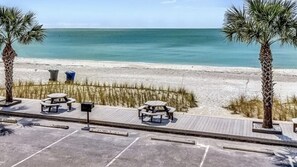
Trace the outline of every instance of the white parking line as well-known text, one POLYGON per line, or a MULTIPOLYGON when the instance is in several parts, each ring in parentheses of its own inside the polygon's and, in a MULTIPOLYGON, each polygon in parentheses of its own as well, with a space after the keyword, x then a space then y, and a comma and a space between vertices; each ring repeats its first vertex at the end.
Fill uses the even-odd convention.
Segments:
POLYGON ((108 167, 118 158, 129 148, 139 139, 139 137, 137 138, 129 145, 121 152, 107 164, 105 167, 108 167))
POLYGON ((207 152, 208 154, 209 146, 206 146, 205 152, 203 156, 202 160, 199 167, 202 167, 206 158, 207 152))
POLYGON ((199 147, 205 147, 205 148, 209 146, 207 145, 197 143, 195 144, 199 147))
POLYGON ((71 133, 66 136, 65 136, 62 138, 53 143, 42 149, 33 154, 26 158, 11 166, 14 167, 33 157, 34 156, 47 149, 58 143, 68 137, 76 133, 77 132, 79 131, 77 130, 71 133))

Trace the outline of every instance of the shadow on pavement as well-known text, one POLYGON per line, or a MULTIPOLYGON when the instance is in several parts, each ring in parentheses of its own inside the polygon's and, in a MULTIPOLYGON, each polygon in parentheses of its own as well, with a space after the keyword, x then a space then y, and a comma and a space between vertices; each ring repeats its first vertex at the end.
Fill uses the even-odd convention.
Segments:
POLYGON ((278 166, 282 166, 280 167, 286 166, 288 167, 297 166, 297 149, 291 148, 287 148, 282 150, 281 150, 277 152, 275 152, 274 160, 275 162, 274 164, 278 166))
POLYGON ((6 128, 5 125, 1 124, 0 125, 0 136, 4 136, 9 135, 14 133, 14 130, 9 128, 6 128))

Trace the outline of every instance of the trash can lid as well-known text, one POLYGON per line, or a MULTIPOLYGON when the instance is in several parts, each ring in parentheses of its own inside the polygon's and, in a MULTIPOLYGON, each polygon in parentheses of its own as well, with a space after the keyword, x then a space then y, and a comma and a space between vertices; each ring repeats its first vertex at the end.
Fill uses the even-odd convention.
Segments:
POLYGON ((64 73, 68 74, 75 73, 75 71, 73 71, 69 70, 71 71, 67 71, 64 73))

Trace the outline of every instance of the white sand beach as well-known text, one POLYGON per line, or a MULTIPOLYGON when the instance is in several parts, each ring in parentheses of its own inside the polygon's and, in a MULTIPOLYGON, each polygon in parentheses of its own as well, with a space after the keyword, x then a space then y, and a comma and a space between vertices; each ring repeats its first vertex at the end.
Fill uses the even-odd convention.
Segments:
MULTIPOLYGON (((121 62, 88 61, 76 60, 55 60, 23 58, 18 57, 15 62, 14 79, 15 81, 19 80, 48 81, 49 77, 48 69, 59 69, 59 80, 64 82, 65 78, 64 72, 68 70, 72 70, 76 72, 75 80, 82 81, 87 78, 90 81, 96 81, 112 83, 112 82, 125 83, 142 83, 150 85, 177 87, 184 87, 189 90, 194 92, 198 98, 199 103, 199 107, 189 110, 188 114, 205 115, 229 117, 239 117, 241 116, 229 114, 230 112, 222 108, 229 100, 242 94, 253 96, 261 96, 261 92, 260 69, 255 68, 229 67, 218 67, 200 66, 182 65, 160 64, 141 63, 121 62)), ((297 69, 274 69, 275 93, 276 96, 283 98, 297 93, 297 69)), ((1 61, 0 66, 0 84, 4 86, 4 75, 3 64, 1 61)))

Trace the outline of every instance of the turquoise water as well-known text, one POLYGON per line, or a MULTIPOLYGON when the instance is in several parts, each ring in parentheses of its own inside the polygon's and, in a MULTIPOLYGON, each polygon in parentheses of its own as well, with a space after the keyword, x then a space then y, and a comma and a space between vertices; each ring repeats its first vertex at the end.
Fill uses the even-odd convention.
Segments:
MULTIPOLYGON (((20 57, 31 58, 43 58, 88 60, 111 61, 143 62, 154 63, 177 64, 197 65, 218 66, 243 67, 259 67, 258 55, 259 53, 259 46, 239 43, 232 43, 227 41, 220 29, 48 29, 46 33, 47 37, 43 43, 35 43, 25 46, 16 44, 15 49, 20 57)), ((274 60, 274 67, 279 68, 297 68, 297 51, 294 47, 273 45, 272 49, 274 60)))

